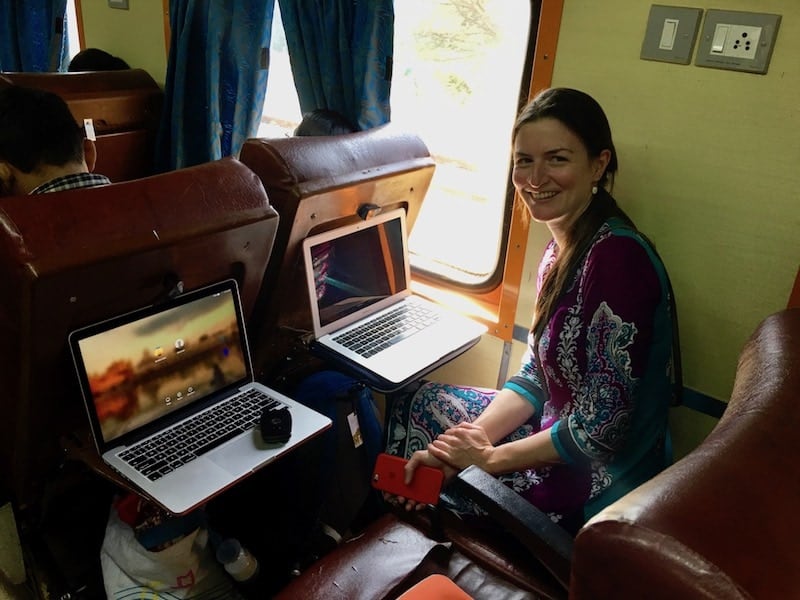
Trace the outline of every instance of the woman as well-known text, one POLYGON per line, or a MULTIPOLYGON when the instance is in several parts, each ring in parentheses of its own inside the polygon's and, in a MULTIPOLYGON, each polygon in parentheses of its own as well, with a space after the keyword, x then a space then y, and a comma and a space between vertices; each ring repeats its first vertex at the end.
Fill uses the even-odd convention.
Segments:
MULTIPOLYGON (((567 529, 575 532, 592 514, 656 474, 666 465, 667 413, 671 395, 672 327, 666 273, 658 257, 609 193, 618 165, 609 125, 602 108, 589 95, 576 90, 560 88, 543 91, 522 110, 513 129, 513 184, 534 220, 546 224, 552 235, 538 269, 538 293, 528 347, 520 369, 499 392, 426 382, 408 403, 397 403, 390 425, 388 452, 411 457, 405 471, 408 482, 418 464, 436 465, 449 474, 473 464, 497 476, 567 529)), ((465 502, 456 500, 457 510, 470 512, 465 502)), ((410 510, 414 502, 396 498, 410 510)))

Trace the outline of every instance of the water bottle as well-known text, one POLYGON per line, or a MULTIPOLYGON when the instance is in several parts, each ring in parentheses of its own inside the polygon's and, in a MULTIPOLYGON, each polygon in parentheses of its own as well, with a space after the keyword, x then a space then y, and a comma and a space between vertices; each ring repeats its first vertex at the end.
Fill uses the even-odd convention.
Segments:
POLYGON ((217 560, 223 565, 225 569, 237 582, 244 583, 253 582, 257 578, 259 570, 259 564, 257 559, 235 539, 230 538, 219 544, 216 553, 217 560))

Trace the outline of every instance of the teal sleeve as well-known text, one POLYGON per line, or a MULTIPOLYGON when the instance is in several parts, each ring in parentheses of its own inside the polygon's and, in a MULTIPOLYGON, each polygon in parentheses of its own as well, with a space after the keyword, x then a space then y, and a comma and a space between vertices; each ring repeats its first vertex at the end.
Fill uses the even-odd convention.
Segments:
POLYGON ((550 427, 550 435, 557 452, 566 464, 574 465, 577 462, 575 458, 577 449, 574 444, 569 433, 569 428, 565 425, 563 420, 558 420, 550 427))
POLYGON ((514 376, 504 384, 503 388, 508 389, 520 395, 532 404, 535 410, 536 414, 541 415, 546 398, 546 394, 542 388, 536 385, 530 380, 520 376, 514 376))

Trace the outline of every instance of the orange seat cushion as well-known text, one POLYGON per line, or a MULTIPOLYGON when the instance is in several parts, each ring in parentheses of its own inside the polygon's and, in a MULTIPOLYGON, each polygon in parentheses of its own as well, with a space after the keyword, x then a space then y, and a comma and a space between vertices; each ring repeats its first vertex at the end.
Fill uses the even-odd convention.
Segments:
POLYGON ((425 578, 398 597, 398 600, 474 600, 466 593, 449 578, 440 574, 434 574, 425 578))

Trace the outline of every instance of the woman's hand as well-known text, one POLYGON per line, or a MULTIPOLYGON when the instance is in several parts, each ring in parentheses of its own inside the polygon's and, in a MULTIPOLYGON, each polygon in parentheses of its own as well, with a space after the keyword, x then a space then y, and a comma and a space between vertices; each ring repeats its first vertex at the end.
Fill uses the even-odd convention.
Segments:
POLYGON ((436 438, 428 447, 430 455, 444 463, 463 469, 473 464, 490 473, 488 466, 495 448, 490 441, 486 432, 482 426, 467 422, 463 422, 447 430, 436 438))
MULTIPOLYGON (((453 467, 434 457, 426 450, 421 450, 413 453, 411 457, 404 468, 405 474, 405 483, 410 485, 417 467, 420 465, 425 465, 441 469, 445 475, 445 481, 451 478, 458 472, 453 467)), ((403 506, 407 511, 416 510, 423 510, 427 505, 415 501, 401 496, 395 496, 384 492, 383 497, 387 502, 396 506, 403 506)))

